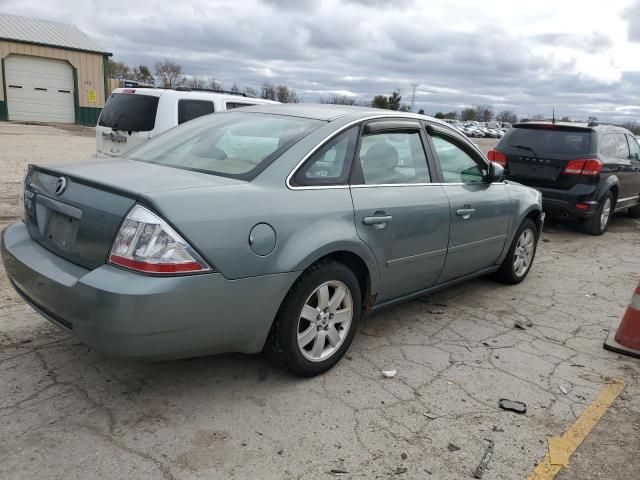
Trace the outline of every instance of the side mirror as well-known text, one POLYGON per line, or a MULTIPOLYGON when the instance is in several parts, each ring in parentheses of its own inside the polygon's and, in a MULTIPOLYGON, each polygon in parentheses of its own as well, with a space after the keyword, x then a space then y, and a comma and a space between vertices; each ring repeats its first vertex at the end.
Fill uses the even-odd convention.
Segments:
POLYGON ((496 162, 490 162, 488 177, 488 183, 500 182, 504 181, 504 167, 496 162))

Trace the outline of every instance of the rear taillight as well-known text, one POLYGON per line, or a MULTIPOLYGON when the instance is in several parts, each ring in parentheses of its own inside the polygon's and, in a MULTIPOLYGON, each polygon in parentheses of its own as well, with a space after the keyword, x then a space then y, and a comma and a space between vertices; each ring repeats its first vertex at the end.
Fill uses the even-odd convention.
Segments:
POLYGON ((602 162, 597 159, 579 159, 575 160, 570 160, 565 168, 564 173, 570 175, 595 176, 600 175, 602 168, 602 162))
POLYGON ((492 149, 487 152, 487 157, 489 161, 495 162, 505 167, 507 163, 507 159, 505 154, 501 152, 492 149))
POLYGON ((211 267, 202 259, 184 239, 163 220, 151 211, 140 205, 136 205, 127 215, 117 235, 111 250, 109 262, 115 265, 137 271, 155 274, 165 274, 192 273, 210 271, 211 267))

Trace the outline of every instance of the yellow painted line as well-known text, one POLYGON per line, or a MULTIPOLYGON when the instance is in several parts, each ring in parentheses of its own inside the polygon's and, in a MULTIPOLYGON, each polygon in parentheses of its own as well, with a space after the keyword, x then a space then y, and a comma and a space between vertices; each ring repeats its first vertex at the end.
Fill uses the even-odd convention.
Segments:
POLYGON ((548 437, 548 452, 527 480, 552 480, 564 466, 568 466, 569 460, 571 456, 597 423, 602 416, 624 389, 624 382, 620 380, 616 380, 606 385, 594 400, 585 410, 582 414, 562 437, 548 437))

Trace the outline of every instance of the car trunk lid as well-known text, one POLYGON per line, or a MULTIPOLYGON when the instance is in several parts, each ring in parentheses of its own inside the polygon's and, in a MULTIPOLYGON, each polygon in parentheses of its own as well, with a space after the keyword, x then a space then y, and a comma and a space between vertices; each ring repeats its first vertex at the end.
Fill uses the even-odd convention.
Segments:
POLYGON ((44 247, 74 263, 90 269, 103 265, 107 260, 111 246, 123 219, 141 194, 170 190, 213 187, 244 182, 227 178, 123 159, 112 159, 103 161, 93 161, 50 168, 31 166, 25 182, 25 219, 30 235, 44 247))

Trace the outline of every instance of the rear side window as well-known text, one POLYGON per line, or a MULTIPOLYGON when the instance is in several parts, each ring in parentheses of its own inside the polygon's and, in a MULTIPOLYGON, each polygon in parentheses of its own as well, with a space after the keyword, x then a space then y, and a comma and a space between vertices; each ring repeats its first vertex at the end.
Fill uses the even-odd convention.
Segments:
POLYGON ((214 112, 214 105, 211 101, 195 100, 178 100, 178 125, 198 117, 209 114, 214 112))
POLYGON ((250 106, 255 105, 250 103, 230 102, 226 102, 226 104, 225 104, 227 109, 241 108, 242 107, 250 106))
POLYGON ((590 153, 591 147, 591 131, 583 130, 572 130, 553 128, 537 128, 515 127, 508 132, 500 143, 502 145, 508 146, 525 150, 530 150, 539 156, 548 154, 571 155, 578 155, 590 153))
POLYGON ((326 143, 318 150, 314 153, 311 157, 296 174, 294 178, 295 185, 300 186, 327 185, 341 185, 346 184, 348 180, 354 154, 358 133, 358 127, 352 127, 326 143))
POLYGON ((132 131, 149 131, 154 129, 159 97, 155 96, 121 93, 114 93, 109 98, 102 111, 99 121, 100 126, 111 128, 115 130, 132 131))
POLYGON ((600 153, 605 156, 625 159, 629 158, 629 147, 626 139, 626 135, 621 133, 610 133, 602 136, 600 140, 600 153))
POLYGON ((639 146, 637 141, 634 137, 627 135, 630 151, 630 157, 636 160, 640 160, 640 146, 639 146))

